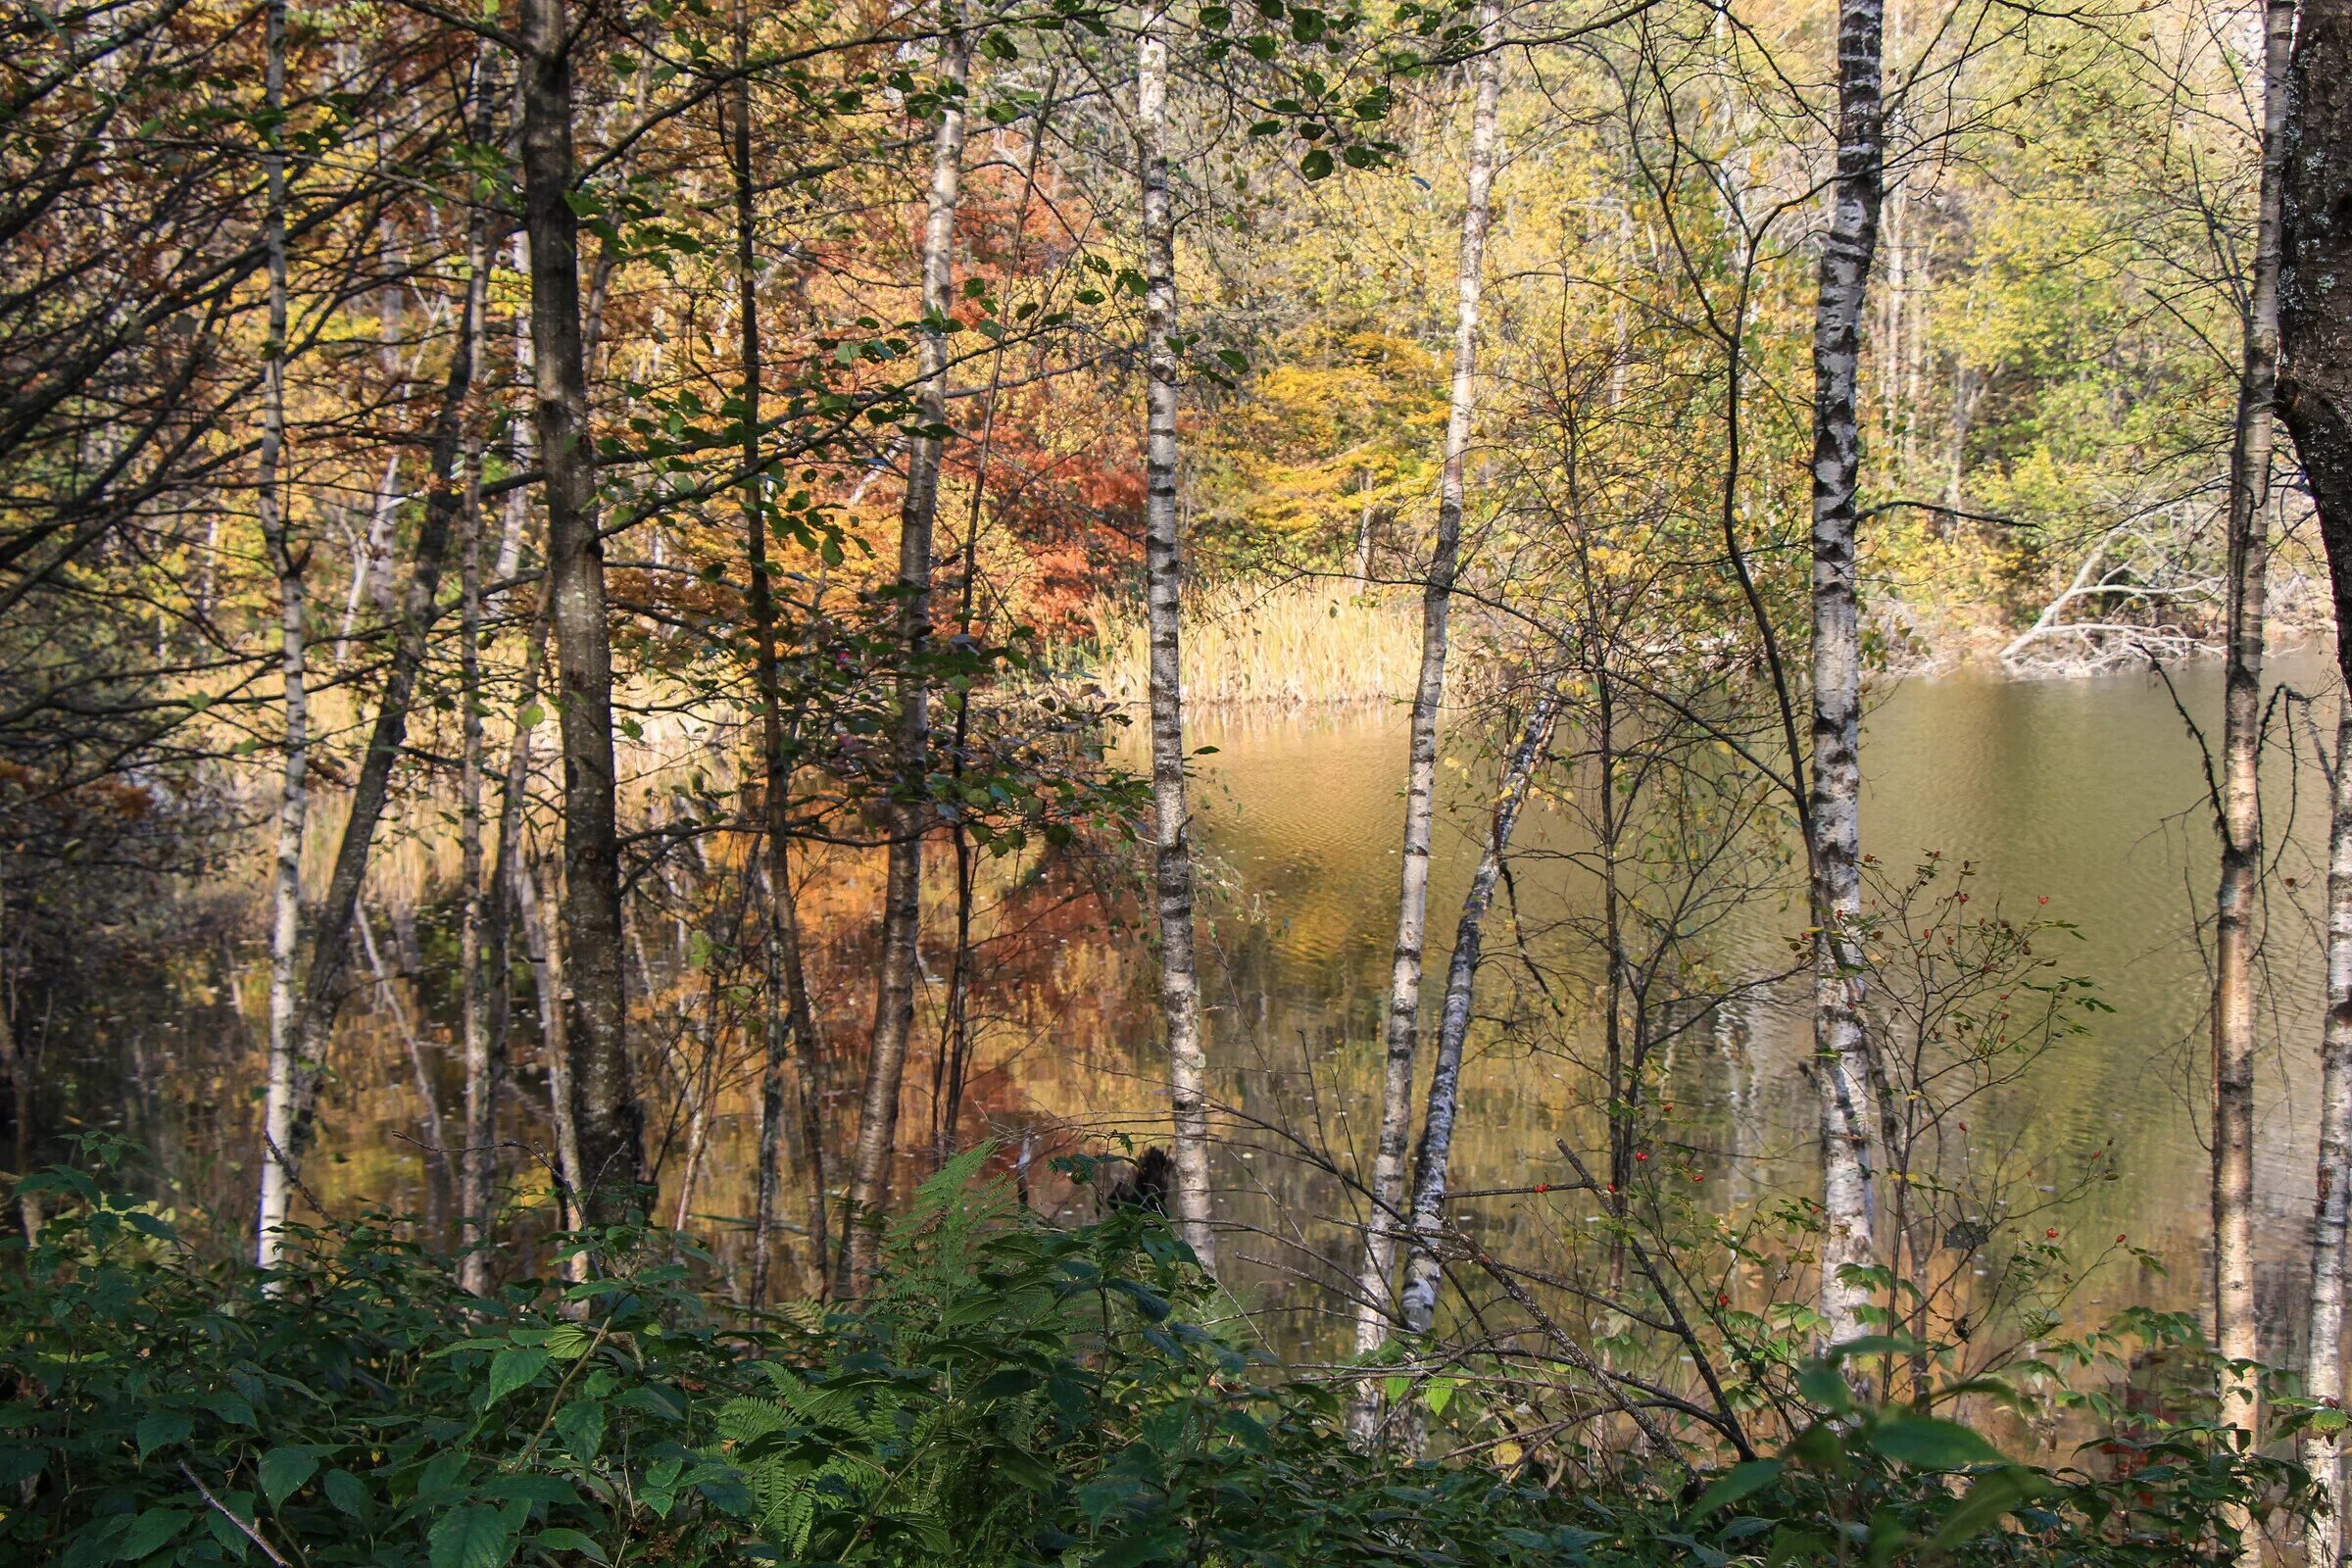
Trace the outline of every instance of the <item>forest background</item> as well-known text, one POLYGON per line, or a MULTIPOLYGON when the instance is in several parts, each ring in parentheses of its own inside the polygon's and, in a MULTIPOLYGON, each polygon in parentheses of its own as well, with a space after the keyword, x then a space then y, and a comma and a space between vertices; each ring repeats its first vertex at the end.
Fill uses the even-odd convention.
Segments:
MULTIPOLYGON (((468 1411, 483 1468, 458 1491, 336 1427, 294 1457, 125 1393, 23 1369, 27 1425, 69 1408, 169 1417, 117 1434, 105 1463, 169 1451, 196 1500, 67 1474, 97 1449, 33 1446, 8 1524, 95 1561, 203 1550, 284 1559, 264 1512, 329 1503, 436 1561, 505 1561, 662 1539, 697 1476, 712 1538, 885 1550, 887 1497, 712 1456, 773 1454, 791 1421, 907 1475, 938 1438, 639 1400, 655 1458, 564 1436, 587 1493, 499 1491, 530 1469, 607 1329, 648 1313, 819 1378, 863 1376, 859 1336, 1028 1333, 1074 1248, 1291 1362, 1312 1469, 1448 1454, 1462 1476, 1564 1480, 1598 1465, 1661 1539, 1720 1459, 1770 1466, 1699 1514, 1772 1488, 1724 1545, 1938 1552, 2005 1514, 2032 1539, 2250 1554, 2261 1524, 2328 1553, 2352 1016, 2331 1023, 2308 1322, 2256 1325, 2248 1238, 2264 755, 2324 757, 2321 700, 2263 681, 2263 645, 2327 645, 2337 613, 2323 199, 2345 152, 2325 83, 2337 7, 1684 4, 20 6, 7 22, 0 361, 0 999, 29 1345, 133 1279, 159 1320, 267 1323, 302 1293, 343 1291, 351 1258, 445 1254, 386 1296, 488 1379, 428 1392, 468 1411), (2104 1327, 2051 1345, 2087 1257, 2069 1258, 2056 1192, 1956 1135, 2107 1005, 2046 945, 2069 928, 1968 906, 1972 872, 1857 826, 1861 712, 1906 675, 1984 665, 2021 678, 2227 664, 2229 703, 2207 758, 2223 868, 2215 941, 2211 1318, 2104 1327), (1360 1145, 1314 1106, 1317 1080, 1212 1061, 1196 956, 1188 709, 1388 705, 1410 710, 1399 905, 1386 1011, 1333 1085, 1368 1129, 1360 1145), (1668 1097, 1675 1052, 1762 985, 1811 984, 1819 1187, 1701 1202, 1707 1136, 1668 1097), (1589 1214, 1467 1218, 1447 1147, 1482 1042, 1544 1040, 1577 1069, 1555 1126, 1589 1214), (2142 1446, 2202 1480, 2117 1504, 2132 1465, 2092 1466, 2043 1521, 2013 1456, 2066 1435, 2142 1446), (1531 942, 1510 866, 1523 812, 1565 832, 1589 898, 1531 942), (1456 920, 1429 909, 1433 820, 1468 823, 1480 853, 1456 920), (1977 1514, 1943 1489, 1841 1492, 1848 1461, 1886 1476, 1976 1469, 1977 1514), (1120 1114, 1067 1112, 1097 1045, 1138 1085, 1120 1114), (1788 965, 1757 977, 1725 950, 1735 919, 1779 918, 1788 965), (148 1146, 122 1190, 41 1170, 148 1146), (1475 995, 1489 919, 1508 917, 1509 977, 1475 995), (502 1399, 552 1391, 545 1421, 487 1438, 502 1399), (1305 1171, 1312 1213, 1239 1162, 1305 1171)), ((1078 1511, 1106 1563, 1210 1549, 1180 1486, 1078 1511)), ((2352 1007, 2352 832, 2330 933, 2352 1007)), ((1086 1375, 1138 1353, 1105 1305, 1086 1375)), ((1590 1530, 1522 1497, 1545 1551, 1590 1530)))

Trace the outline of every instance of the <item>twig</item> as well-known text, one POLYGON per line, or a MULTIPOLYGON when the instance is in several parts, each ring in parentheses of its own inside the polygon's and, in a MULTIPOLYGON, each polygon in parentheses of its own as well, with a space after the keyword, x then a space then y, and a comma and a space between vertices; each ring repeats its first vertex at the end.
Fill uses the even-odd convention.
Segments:
MULTIPOLYGON (((1650 1280, 1669 1315, 1674 1333, 1685 1344, 1722 1418, 1720 1426, 1743 1461, 1757 1457, 1735 1412, 1709 1356, 1679 1304, 1679 1299, 1660 1275, 1649 1252, 1636 1233, 1636 1228, 1629 1220, 1624 1235, 1643 1274, 1650 1280)), ((1555 1145, 1589 1191, 1598 1192, 1598 1186, 1590 1170, 1565 1141, 1555 1138, 1555 1145)))
POLYGON ((1670 1463, 1681 1463, 1681 1451, 1663 1430, 1639 1405, 1625 1396, 1616 1380, 1534 1299, 1532 1296, 1483 1250, 1471 1244, 1467 1249, 1475 1262, 1529 1315, 1571 1363, 1590 1380, 1595 1392, 1612 1400, 1633 1422, 1658 1458, 1670 1463))
POLYGON ((208 1504, 225 1518, 242 1534, 263 1551, 279 1568, 294 1568, 289 1560, 281 1554, 250 1524, 227 1507, 193 1471, 184 1460, 177 1467, 200 1494, 208 1504))

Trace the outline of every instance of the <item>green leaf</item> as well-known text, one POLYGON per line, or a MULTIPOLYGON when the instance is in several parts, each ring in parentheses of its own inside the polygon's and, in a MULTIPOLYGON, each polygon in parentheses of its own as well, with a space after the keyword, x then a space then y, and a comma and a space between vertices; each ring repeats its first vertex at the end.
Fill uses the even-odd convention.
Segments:
POLYGON ((2043 1491, 2044 1483, 2034 1472, 2022 1466, 2008 1465, 1982 1475, 1920 1551, 1923 1563, 1968 1541, 1995 1524, 1999 1518, 2043 1491))
POLYGON ((550 1351, 541 1348, 515 1348, 501 1350, 493 1357, 483 1406, 485 1410, 507 1395, 531 1383, 551 1360, 550 1351))
POLYGON ((593 1337, 585 1328, 577 1324, 564 1323, 549 1331, 544 1342, 549 1354, 557 1360, 573 1360, 583 1355, 594 1342, 593 1337))
POLYGON ((321 1450, 315 1446, 299 1445, 272 1448, 263 1455, 258 1468, 262 1492, 273 1508, 279 1506, 285 1497, 305 1485, 318 1469, 321 1450))
POLYGON ((1867 1446, 1884 1456, 1921 1470, 1949 1470, 1982 1463, 2001 1463, 2004 1456, 1977 1432, 1956 1422, 1929 1416, 1906 1415, 1889 1418, 1868 1431, 1863 1440, 1867 1446))
POLYGON ((365 1486, 358 1477, 346 1470, 338 1469, 328 1472, 321 1485, 326 1497, 336 1508, 356 1518, 364 1517, 368 1499, 365 1486))
POLYGON ((428 1536, 428 1568, 504 1568, 517 1544, 499 1509, 486 1504, 472 1503, 447 1512, 432 1527, 428 1536))
POLYGON ((238 1394, 223 1392, 204 1396, 201 1401, 223 1420, 235 1424, 259 1429, 251 1404, 238 1394))
POLYGON ((1318 181, 1331 174, 1334 168, 1334 161, 1330 152, 1322 148, 1316 148, 1309 151, 1300 163, 1300 172, 1308 181, 1318 181))
POLYGON ((583 1397, 570 1400, 560 1409, 553 1422, 553 1428, 568 1451, 583 1464, 593 1461, 600 1449, 607 1425, 605 1406, 601 1400, 583 1397))
POLYGON ((115 1549, 114 1561, 138 1561, 158 1550, 174 1539, 193 1517, 189 1510, 165 1507, 148 1508, 139 1514, 115 1549))
POLYGON ((156 1411, 141 1417, 136 1426, 136 1438, 142 1462, 157 1449, 173 1446, 188 1439, 192 1429, 191 1418, 177 1412, 156 1411))
POLYGON ((610 1561, 602 1548, 592 1538, 577 1530, 565 1528, 555 1528, 540 1532, 530 1544, 536 1548, 549 1551, 570 1551, 586 1556, 596 1563, 603 1564, 610 1561))
POLYGON ((1750 1495, 1775 1482, 1786 1468, 1781 1460, 1755 1460, 1740 1464, 1714 1481, 1700 1494, 1688 1516, 1689 1521, 1694 1524, 1720 1508, 1750 1495))

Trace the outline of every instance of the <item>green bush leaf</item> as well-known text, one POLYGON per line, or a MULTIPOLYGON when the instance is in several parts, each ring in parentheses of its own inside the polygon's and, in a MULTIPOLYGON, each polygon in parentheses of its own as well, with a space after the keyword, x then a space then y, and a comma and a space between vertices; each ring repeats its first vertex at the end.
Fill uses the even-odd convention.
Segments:
POLYGON ((115 1561, 138 1561, 158 1550, 174 1539, 194 1515, 187 1509, 156 1507, 145 1510, 136 1517, 115 1550, 115 1561))
POLYGON ((555 1528, 540 1532, 530 1543, 534 1547, 549 1551, 568 1551, 580 1554, 599 1564, 607 1563, 609 1559, 598 1543, 582 1532, 567 1528, 555 1528))
POLYGON ((1693 1524, 1721 1508, 1747 1496, 1775 1482, 1786 1468, 1781 1460, 1756 1460, 1739 1464, 1709 1484, 1694 1502, 1687 1518, 1693 1524))
POLYGON ((274 1509, 286 1497, 306 1484, 318 1470, 322 1450, 314 1446, 298 1445, 272 1448, 263 1455, 258 1468, 262 1492, 274 1509))
POLYGON ((504 1568, 517 1545, 499 1509, 483 1503, 471 1503, 448 1512, 432 1526, 428 1536, 428 1568, 504 1568))
POLYGON ((1936 1417, 1903 1415, 1883 1421, 1865 1435, 1863 1442, 1880 1454, 1917 1469, 1946 1470, 1984 1463, 2001 1463, 2004 1457, 1987 1441, 1967 1426, 1936 1417))
POLYGON ((190 1417, 177 1412, 156 1411, 141 1417, 134 1429, 142 1462, 157 1449, 173 1446, 188 1439, 192 1429, 190 1417))
POLYGON ((550 1362, 550 1351, 541 1348, 515 1348, 499 1351, 493 1358, 483 1404, 485 1410, 507 1395, 530 1384, 550 1362))
POLYGON ((359 1478, 347 1470, 337 1469, 329 1472, 322 1482, 322 1489, 329 1502, 343 1512, 355 1518, 364 1517, 368 1500, 366 1488, 359 1478))

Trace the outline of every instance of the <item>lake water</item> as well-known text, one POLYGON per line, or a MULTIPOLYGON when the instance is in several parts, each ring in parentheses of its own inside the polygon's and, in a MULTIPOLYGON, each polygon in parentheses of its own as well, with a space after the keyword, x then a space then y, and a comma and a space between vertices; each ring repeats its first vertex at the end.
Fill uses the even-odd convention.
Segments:
MULTIPOLYGON (((2211 906, 2217 860, 2199 751, 2165 685, 2143 674, 2027 684, 1966 674, 1902 682, 1879 694, 1866 727, 1864 846, 1897 871, 1929 849, 1975 863, 1974 906, 2077 925, 2049 946, 2112 1006, 1978 1107, 1970 1139, 2018 1205, 2082 1188, 2048 1217, 2083 1272, 2060 1317, 2081 1326, 2133 1302, 2193 1310, 2204 1296, 2208 980, 2198 927, 2211 906), (2162 1270, 2118 1255, 2086 1267, 2119 1235, 2157 1254, 2162 1270)), ((1293 1353, 1331 1348, 1373 1140, 1379 1038, 1393 937, 1406 728, 1400 710, 1360 709, 1332 713, 1201 714, 1198 810, 1207 1024, 1228 1137, 1216 1160, 1228 1278, 1261 1305, 1268 1342, 1293 1353)), ((1497 913, 1467 1064, 1453 1186, 1465 1224, 1499 1254, 1562 1269, 1591 1265, 1592 1201, 1525 1190, 1571 1180, 1554 1144, 1601 1148, 1591 879, 1569 812, 1532 808, 1520 838, 1511 918, 1497 913)), ((1115 927, 1135 868, 1116 857, 995 877, 984 901, 989 941, 966 1140, 984 1133, 1042 1156, 1127 1131, 1154 1140, 1165 1103, 1150 960, 1139 931, 1115 927)), ((2313 738, 2332 732, 2332 698, 2317 710, 2278 703, 2265 787, 2276 870, 2267 887, 2265 1047, 2259 1083, 2259 1299, 2275 1354, 2291 1354, 2312 1184, 2310 1136, 2321 1006, 2325 798, 2313 738)), ((1805 995, 1782 985, 1682 1023, 1652 1097, 1676 1107, 1659 1161, 1681 1173, 1681 1225, 1750 1216, 1814 1183, 1805 995)), ((252 1090, 259 1070, 260 973, 250 942, 191 953, 167 1005, 128 1008, 108 1032, 130 1094, 97 1083, 84 1114, 127 1125, 157 1147, 195 1200, 229 1215, 249 1200, 252 1090)), ((396 1016, 373 989, 354 1001, 314 1181, 331 1208, 370 1201, 422 1208, 421 1077, 456 1116, 447 986, 411 979, 396 1016)), ((833 1120, 846 1130, 870 994, 878 857, 844 854, 814 867, 804 904, 834 1066, 833 1120)), ((1694 942, 1709 986, 1731 992, 1786 967, 1804 921, 1792 869, 1756 843, 1757 880, 1778 886, 1694 942)), ((717 1070, 709 1153, 690 1209, 723 1254, 739 1252, 757 1104, 750 1048, 717 1070)), ((1483 823, 1474 804, 1490 774, 1472 754, 1448 778, 1431 909, 1431 1002, 1483 823)), ((641 921, 639 937, 677 1000, 702 999, 686 921, 641 921)), ((929 1062, 921 1043, 909 1071, 902 1187, 928 1167, 929 1062)), ((518 1033, 512 1135, 545 1142, 535 1046, 518 1033)), ((684 1158, 686 1117, 675 1103, 658 1105, 666 1219, 684 1158)), ((2217 722, 2219 668, 2197 665, 2174 677, 2189 714, 2217 722)), ((2323 695, 2332 684, 2319 660, 2278 663, 2273 679, 2323 695)), ((926 932, 930 1018, 947 969, 945 921, 926 932)), ((1797 1287, 1748 1272, 1726 1274, 1725 1293, 1790 1296, 1797 1287)), ((1037 1169, 1039 1201, 1083 1214, 1092 1198, 1058 1187, 1037 1169)), ((660 1048, 674 1087, 695 1038, 681 1023, 660 1048)), ((429 909, 420 952, 448 947, 429 909)))
MULTIPOLYGON (((2067 1300, 2066 1321, 2084 1325, 2127 1303, 2196 1309, 2205 1295, 2209 964, 2199 923, 2210 918, 2218 860, 2199 747, 2180 711, 2218 729, 2220 669, 2203 664, 2174 674, 2021 683, 1969 674, 1904 681, 1879 694, 1865 731, 1864 847, 1898 871, 1930 849, 1975 864, 1974 905, 2079 926, 2044 945, 2114 1008, 2035 1061, 2023 1081, 1977 1107, 1976 1148, 1999 1152, 2017 1203, 2097 1180, 2047 1217, 2080 1259, 2122 1236, 2161 1256, 2165 1273, 2112 1256, 2067 1300)), ((1406 727, 1399 711, 1204 722, 1200 840, 1224 874, 1210 1022, 1229 1091, 1261 1128, 1250 1158, 1221 1166, 1236 1218, 1264 1228, 1238 1247, 1271 1289, 1299 1275, 1326 1277, 1346 1239, 1300 1216, 1356 1211, 1345 1181, 1280 1168, 1302 1145, 1341 1171, 1369 1167, 1373 1061, 1393 941, 1406 727)), ((2331 674, 2322 661, 2279 662, 2271 679, 2322 699, 2317 710, 2279 702, 2266 772, 2266 813, 2276 870, 2268 885, 2257 1184, 2260 1309, 2267 1325, 2293 1334, 2313 1184, 2311 1126, 2321 1016, 2326 795, 2313 739, 2332 735, 2331 674)), ((1678 1130, 1719 1214, 1811 1185, 1817 1099, 1800 1069, 1811 1046, 1807 991, 1785 986, 1752 996, 1679 1043, 1660 1097, 1686 1099, 1678 1130)), ((1591 1009, 1560 997, 1551 1010, 1491 936, 1480 1005, 1510 1014, 1475 1032, 1454 1186, 1480 1190, 1572 1181, 1552 1144, 1563 1133, 1596 1148, 1591 1009)), ((1536 810, 1522 828, 1521 923, 1550 929, 1546 961, 1575 978, 1573 906, 1596 896, 1566 856, 1575 831, 1536 810)), ((1802 906, 1763 900, 1719 930, 1710 955, 1725 986, 1785 968, 1802 906)), ((1431 906, 1431 999, 1484 821, 1458 809, 1439 832, 1439 872, 1431 906)), ((1515 1196, 1465 1204, 1496 1246, 1544 1249, 1584 1218, 1570 1202, 1515 1196)))

